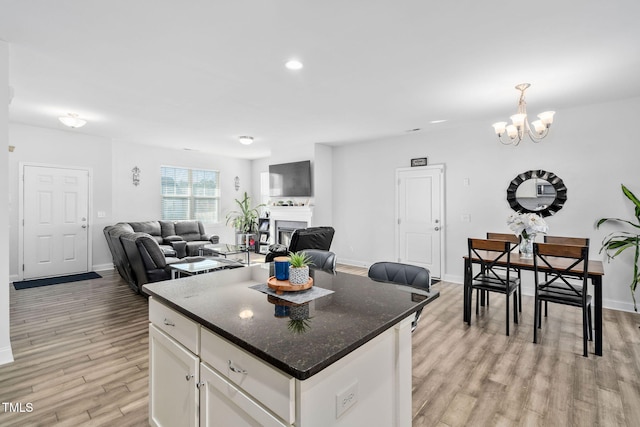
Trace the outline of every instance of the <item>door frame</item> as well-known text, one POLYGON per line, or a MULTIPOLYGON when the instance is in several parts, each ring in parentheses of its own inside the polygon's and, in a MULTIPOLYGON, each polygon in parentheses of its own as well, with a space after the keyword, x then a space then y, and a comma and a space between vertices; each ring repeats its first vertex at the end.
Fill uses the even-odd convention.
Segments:
POLYGON ((93 177, 92 168, 63 165, 48 164, 31 162, 19 162, 19 177, 18 181, 19 185, 18 193, 19 197, 18 232, 18 280, 24 279, 24 208, 24 197, 25 199, 24 187, 25 167, 42 167, 56 169, 78 170, 87 172, 88 176, 88 187, 87 210, 88 214, 87 227, 87 271, 91 271, 93 266, 92 255, 92 249, 93 245, 92 232, 93 224, 92 220, 93 216, 93 184, 92 186, 93 177))
POLYGON ((395 201, 395 259, 398 260, 400 255, 399 217, 399 186, 400 180, 399 176, 400 172, 403 172, 419 170, 432 170, 439 171, 441 175, 440 186, 440 205, 441 211, 440 230, 441 234, 440 245, 440 280, 445 274, 444 266, 446 265, 445 258, 446 223, 445 218, 445 164, 435 164, 426 166, 414 167, 397 168, 395 175, 396 182, 395 201))

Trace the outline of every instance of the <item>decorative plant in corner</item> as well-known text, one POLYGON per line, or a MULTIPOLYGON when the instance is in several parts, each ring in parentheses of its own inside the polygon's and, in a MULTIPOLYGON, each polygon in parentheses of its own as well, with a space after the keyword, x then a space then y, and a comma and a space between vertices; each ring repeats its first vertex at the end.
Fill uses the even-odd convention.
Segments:
POLYGON ((226 217, 227 218, 226 223, 227 225, 231 224, 235 228, 238 233, 253 233, 257 230, 259 214, 258 208, 265 206, 263 203, 252 208, 250 204, 251 199, 245 191, 244 196, 242 200, 234 199, 240 210, 229 212, 226 217))
POLYGON ((290 264, 289 271, 289 280, 290 284, 295 285, 301 285, 305 284, 309 282, 309 267, 312 263, 309 255, 305 253, 300 251, 301 252, 290 253, 289 260, 290 264))
POLYGON ((600 252, 605 251, 609 260, 614 258, 627 249, 634 248, 634 260, 633 277, 630 286, 635 311, 638 312, 637 308, 635 294, 640 277, 638 262, 640 255, 640 200, 627 188, 623 185, 621 185, 624 194, 635 206, 635 213, 637 224, 631 221, 617 218, 601 218, 596 224, 596 228, 609 221, 628 224, 637 229, 637 233, 626 231, 622 231, 614 232, 606 236, 603 240, 600 252))

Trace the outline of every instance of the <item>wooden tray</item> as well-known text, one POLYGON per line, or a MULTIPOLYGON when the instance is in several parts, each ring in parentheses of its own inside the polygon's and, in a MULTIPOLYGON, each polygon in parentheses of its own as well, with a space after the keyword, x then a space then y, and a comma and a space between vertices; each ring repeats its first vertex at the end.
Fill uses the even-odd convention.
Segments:
POLYGON ((285 292, 293 292, 305 290, 311 288, 313 285, 313 278, 310 277, 308 282, 306 284, 298 285, 292 285, 288 280, 282 281, 276 279, 275 276, 271 276, 267 282, 268 287, 276 291, 276 294, 281 295, 285 292))

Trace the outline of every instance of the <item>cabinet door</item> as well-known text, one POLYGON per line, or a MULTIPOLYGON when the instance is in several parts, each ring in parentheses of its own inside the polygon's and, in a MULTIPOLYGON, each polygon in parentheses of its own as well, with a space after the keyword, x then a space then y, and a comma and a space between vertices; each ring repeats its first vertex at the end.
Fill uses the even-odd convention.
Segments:
POLYGON ((151 323, 149 337, 150 354, 149 361, 149 423, 153 426, 175 427, 182 426, 199 426, 198 405, 199 395, 197 385, 199 374, 199 358, 194 355, 157 328, 151 323))
POLYGON ((248 396, 238 389, 217 372, 202 363, 200 369, 201 380, 200 393, 201 427, 261 427, 287 427, 281 421, 248 396))

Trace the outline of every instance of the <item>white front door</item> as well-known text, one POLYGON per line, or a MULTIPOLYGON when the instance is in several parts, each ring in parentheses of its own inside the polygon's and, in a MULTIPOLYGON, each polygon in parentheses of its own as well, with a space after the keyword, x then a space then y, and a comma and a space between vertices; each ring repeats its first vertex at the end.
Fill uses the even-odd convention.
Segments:
POLYGON ((25 165, 23 171, 24 182, 23 187, 23 278, 26 279, 74 274, 89 271, 88 239, 89 174, 87 170, 25 165))
POLYGON ((397 197, 397 222, 396 245, 398 262, 420 266, 429 269, 432 277, 440 278, 442 273, 443 207, 444 166, 427 166, 423 167, 401 169, 397 170, 397 180, 398 186, 397 197))

